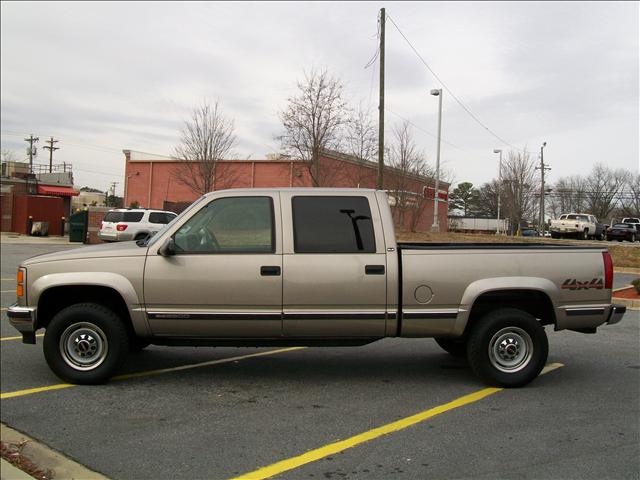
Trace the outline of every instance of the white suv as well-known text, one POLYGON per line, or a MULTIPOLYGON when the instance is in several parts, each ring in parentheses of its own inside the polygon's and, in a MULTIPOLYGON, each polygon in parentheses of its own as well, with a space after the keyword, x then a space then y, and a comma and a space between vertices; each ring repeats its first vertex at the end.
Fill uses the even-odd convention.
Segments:
POLYGON ((175 213, 167 211, 140 209, 116 209, 108 211, 101 224, 98 236, 102 241, 116 241, 141 240, 156 233, 177 216, 175 213))

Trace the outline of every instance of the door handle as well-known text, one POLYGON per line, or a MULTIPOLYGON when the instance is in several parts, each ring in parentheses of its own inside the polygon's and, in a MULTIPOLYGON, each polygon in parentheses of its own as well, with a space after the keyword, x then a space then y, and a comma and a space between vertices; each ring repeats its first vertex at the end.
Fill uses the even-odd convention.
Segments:
POLYGON ((281 272, 281 270, 280 266, 263 266, 260 268, 260 272, 261 276, 280 276, 281 272))
POLYGON ((368 275, 384 275, 385 273, 385 269, 384 265, 366 265, 365 268, 365 274, 368 275))

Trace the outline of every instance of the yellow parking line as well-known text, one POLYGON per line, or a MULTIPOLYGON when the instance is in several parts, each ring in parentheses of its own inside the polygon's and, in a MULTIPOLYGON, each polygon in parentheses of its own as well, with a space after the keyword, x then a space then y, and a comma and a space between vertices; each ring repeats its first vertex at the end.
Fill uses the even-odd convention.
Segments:
POLYGON ((16 290, 14 289, 10 289, 12 290, 0 290, 0 293, 15 293, 16 290))
MULTIPOLYGON (((247 355, 238 356, 186 365, 176 367, 152 370, 128 374, 120 375, 112 378, 114 381, 162 374, 214 365, 229 363, 250 358, 265 356, 294 351, 303 349, 307 347, 291 347, 286 348, 255 353, 247 355)), ((10 392, 0 394, 0 399, 6 399, 24 396, 47 391, 74 387, 78 385, 65 383, 10 392)))
MULTIPOLYGON (((486 388, 458 398, 452 401, 404 418, 356 435, 307 452, 242 475, 231 480, 263 480, 313 462, 317 461, 330 455, 335 454, 388 434, 402 430, 446 412, 481 400, 504 389, 502 388, 486 388)), ((544 374, 563 366, 559 363, 554 363, 546 366, 540 374, 544 374)))
MULTIPOLYGON (((4 337, 0 338, 0 341, 6 341, 17 340, 21 340, 22 338, 22 336, 13 336, 11 337, 4 337)), ((45 335, 43 334, 36 334, 36 337, 42 337, 45 335)))
POLYGON ((12 277, 8 278, 0 278, 1 281, 15 281, 16 279, 16 277, 12 277))

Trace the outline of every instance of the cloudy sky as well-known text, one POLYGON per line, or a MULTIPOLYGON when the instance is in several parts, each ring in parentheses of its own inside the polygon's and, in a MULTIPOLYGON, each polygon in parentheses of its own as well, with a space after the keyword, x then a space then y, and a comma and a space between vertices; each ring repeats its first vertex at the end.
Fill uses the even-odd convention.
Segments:
MULTIPOLYGON (((587 172, 596 162, 639 172, 639 4, 635 2, 411 2, 392 2, 172 3, 168 2, 60 3, 1 2, 1 116, 2 148, 15 151, 18 158, 24 158, 24 136, 33 133, 42 141, 52 135, 60 141, 53 162, 72 162, 76 184, 105 189, 112 181, 119 182, 117 191, 122 193, 125 148, 170 156, 178 140, 180 128, 192 108, 204 99, 219 99, 226 114, 236 121, 239 156, 260 159, 280 149, 274 137, 281 131, 278 116, 306 68, 325 68, 344 81, 349 100, 369 106, 377 116, 378 67, 363 68, 376 52, 377 15, 381 6, 447 87, 486 127, 509 144, 502 143, 460 107, 446 91, 444 95, 442 162, 456 180, 479 184, 497 175, 497 158, 492 149, 528 148, 535 158, 542 142, 546 140, 545 161, 551 166, 550 181, 568 175, 587 172)), ((402 116, 414 123, 416 143, 434 163, 436 150, 437 98, 429 95, 429 89, 442 87, 388 19, 386 60, 386 139, 402 116)), ((40 148, 37 163, 48 163, 48 153, 40 148)))

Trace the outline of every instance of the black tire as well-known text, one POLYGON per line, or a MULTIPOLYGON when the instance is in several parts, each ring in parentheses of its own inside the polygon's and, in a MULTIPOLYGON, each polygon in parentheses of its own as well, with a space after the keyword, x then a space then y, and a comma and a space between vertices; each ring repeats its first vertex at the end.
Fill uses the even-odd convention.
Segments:
POLYGON ((551 232, 551 236, 553 239, 557 239, 561 238, 561 235, 559 233, 551 232))
POLYGON ((145 239, 150 235, 146 233, 138 233, 134 238, 135 241, 141 240, 144 239, 145 239))
POLYGON ((544 329, 533 316, 521 310, 513 308, 504 308, 488 313, 477 322, 472 330, 468 340, 467 355, 471 367, 475 374, 489 385, 503 387, 521 387, 529 383, 537 377, 545 365, 548 355, 548 340, 544 329))
POLYGON ((581 237, 579 237, 583 240, 588 240, 589 238, 588 230, 586 228, 582 233, 581 237))
POLYGON ((112 311, 101 305, 93 303, 81 303, 67 307, 54 316, 46 329, 43 346, 46 360, 49 366, 57 376, 68 383, 79 384, 96 384, 105 383, 122 364, 129 350, 129 338, 126 327, 121 319, 112 311))
POLYGON ((455 357, 466 357, 467 345, 465 341, 457 339, 435 338, 436 343, 444 350, 450 354, 455 357))

